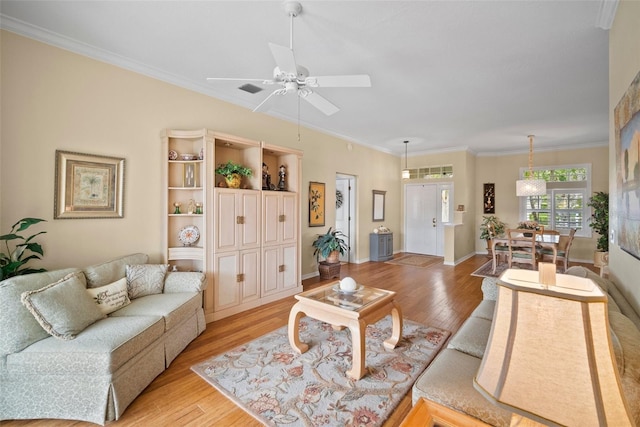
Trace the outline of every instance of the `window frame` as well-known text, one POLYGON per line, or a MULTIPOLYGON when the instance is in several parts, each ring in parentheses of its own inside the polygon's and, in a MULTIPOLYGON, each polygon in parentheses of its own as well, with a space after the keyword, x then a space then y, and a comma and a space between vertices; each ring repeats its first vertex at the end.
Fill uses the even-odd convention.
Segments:
MULTIPOLYGON (((572 192, 581 192, 583 195, 582 222, 582 227, 577 230, 575 236, 590 238, 592 237, 592 230, 587 223, 591 215, 591 209, 588 205, 588 201, 591 194, 591 182, 592 178, 591 163, 577 164, 547 166, 533 167, 534 174, 538 171, 548 171, 560 169, 571 169, 584 168, 586 172, 586 179, 583 181, 567 181, 563 182, 547 181, 547 189, 546 194, 550 201, 550 219, 552 222, 549 227, 565 233, 569 232, 569 228, 557 228, 555 225, 555 217, 556 213, 555 198, 555 193, 572 192)), ((519 221, 523 221, 527 220, 527 213, 531 211, 527 206, 528 197, 519 197, 519 221)), ((519 173, 520 179, 524 179, 525 175, 530 169, 526 167, 521 167, 519 173)))

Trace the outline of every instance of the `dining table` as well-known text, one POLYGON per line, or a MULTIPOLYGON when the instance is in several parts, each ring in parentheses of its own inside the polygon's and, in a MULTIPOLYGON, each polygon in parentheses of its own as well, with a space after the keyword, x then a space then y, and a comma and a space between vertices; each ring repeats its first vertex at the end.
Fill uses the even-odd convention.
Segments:
MULTIPOLYGON (((536 235, 536 243, 537 247, 551 249, 553 253, 553 262, 555 265, 557 258, 557 252, 560 239, 560 234, 554 230, 544 230, 543 232, 536 235)), ((499 245, 509 246, 509 238, 506 236, 500 236, 498 237, 494 237, 491 241, 492 263, 492 272, 495 274, 497 266, 495 247, 499 245)))

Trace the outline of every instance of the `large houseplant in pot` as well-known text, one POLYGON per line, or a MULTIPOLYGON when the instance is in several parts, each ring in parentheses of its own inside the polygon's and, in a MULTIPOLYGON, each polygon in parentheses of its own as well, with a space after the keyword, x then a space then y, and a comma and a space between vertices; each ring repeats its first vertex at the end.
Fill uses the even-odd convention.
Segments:
POLYGON ((315 248, 314 253, 318 261, 320 256, 324 257, 326 263, 332 264, 339 263, 339 256, 347 252, 348 248, 343 237, 347 237, 339 230, 332 230, 331 226, 327 232, 327 233, 319 235, 312 245, 315 248))
POLYGON ((243 176, 251 177, 253 172, 251 168, 240 165, 229 160, 226 164, 221 164, 216 168, 215 173, 224 176, 226 183, 228 188, 240 188, 241 182, 243 176))
POLYGON ((602 267, 608 264, 609 227, 609 194, 606 192, 597 192, 592 196, 591 196, 587 205, 593 208, 593 211, 589 220, 589 225, 599 236, 597 242, 596 251, 594 254, 594 265, 597 267, 602 267))
POLYGON ((487 247, 488 256, 491 257, 491 239, 496 236, 500 236, 504 234, 506 226, 506 224, 500 220, 497 216, 493 215, 489 215, 487 216, 483 216, 483 220, 480 226, 480 232, 481 230, 480 238, 486 241, 487 247))
POLYGON ((0 241, 5 242, 0 249, 0 281, 16 276, 47 271, 42 268, 38 269, 30 268, 25 265, 30 261, 36 259, 40 259, 44 254, 42 246, 33 240, 36 236, 46 233, 46 231, 41 231, 26 237, 18 233, 22 232, 31 226, 45 220, 37 218, 23 218, 13 225, 10 233, 0 236, 0 241))

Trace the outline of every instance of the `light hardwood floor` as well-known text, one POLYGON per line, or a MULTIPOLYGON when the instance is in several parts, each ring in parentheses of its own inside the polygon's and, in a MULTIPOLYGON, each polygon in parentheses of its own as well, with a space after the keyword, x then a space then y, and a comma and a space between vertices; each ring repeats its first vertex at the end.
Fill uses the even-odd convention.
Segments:
MULTIPOLYGON (((152 382, 147 388, 127 409, 119 421, 108 423, 108 426, 261 426, 258 422, 190 370, 191 366, 207 358, 224 352, 287 324, 289 312, 296 300, 291 297, 237 315, 208 324, 206 331, 187 347, 173 362, 169 368, 152 382)), ((420 323, 445 329, 455 333, 464 321, 482 299, 481 284, 482 278, 469 275, 489 259, 483 255, 477 255, 455 266, 446 266, 441 263, 425 268, 394 265, 378 262, 342 265, 341 277, 351 276, 361 283, 398 292, 396 300, 401 305, 404 317, 420 323)), ((93 426, 94 424, 64 420, 0 421, 2 427, 33 426, 57 427, 62 426, 93 426)), ((384 427, 397 426, 411 409, 411 394, 409 391, 384 427)), ((305 290, 330 282, 316 277, 303 281, 305 290)))

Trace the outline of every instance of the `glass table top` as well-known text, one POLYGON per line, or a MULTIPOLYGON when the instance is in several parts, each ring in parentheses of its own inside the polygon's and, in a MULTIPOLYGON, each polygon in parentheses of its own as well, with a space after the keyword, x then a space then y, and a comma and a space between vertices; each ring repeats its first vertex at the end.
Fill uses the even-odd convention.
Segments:
POLYGON ((334 284, 324 286, 320 288, 301 293, 296 297, 302 297, 331 305, 350 310, 357 311, 389 295, 393 295, 393 292, 375 288, 367 287, 359 285, 355 292, 344 292, 340 290, 338 282, 334 284))

